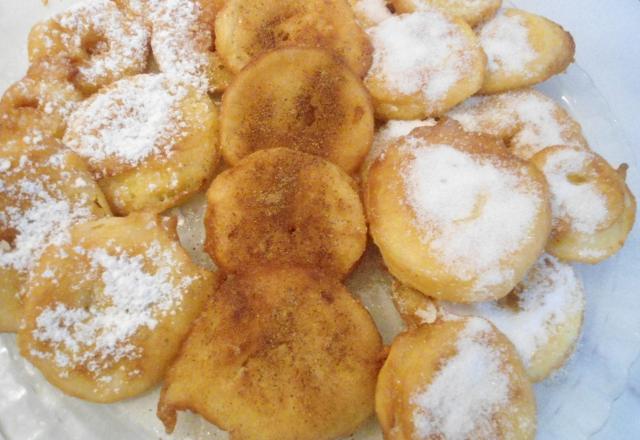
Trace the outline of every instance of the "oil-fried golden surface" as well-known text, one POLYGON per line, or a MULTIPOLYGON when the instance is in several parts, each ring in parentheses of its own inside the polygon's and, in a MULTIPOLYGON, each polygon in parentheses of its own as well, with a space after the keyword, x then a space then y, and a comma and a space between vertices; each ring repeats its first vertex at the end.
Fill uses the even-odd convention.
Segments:
POLYGON ((55 139, 42 139, 36 146, 0 136, 0 164, 3 168, 0 177, 0 262, 0 331, 17 331, 22 314, 26 284, 30 270, 46 241, 69 225, 70 218, 46 219, 49 215, 60 216, 61 212, 72 217, 71 221, 80 219, 91 220, 110 215, 110 210, 103 194, 80 157, 67 150, 55 139), (66 208, 55 210, 61 206, 66 208))
POLYGON ((173 360, 194 319, 198 316, 206 299, 214 289, 215 276, 195 265, 179 245, 174 224, 167 224, 152 214, 144 213, 122 218, 109 218, 78 225, 72 229, 70 242, 61 246, 50 246, 41 257, 30 280, 25 312, 25 326, 20 329, 18 341, 22 354, 40 370, 47 380, 69 395, 95 402, 113 402, 137 395, 149 389, 161 380, 169 363, 173 360))
POLYGON ((366 243, 366 225, 362 206, 354 181, 342 170, 325 159, 288 149, 277 148, 255 152, 245 158, 235 166, 218 175, 207 192, 208 205, 205 220, 207 234, 205 250, 222 269, 229 271, 244 270, 248 267, 270 263, 300 265, 327 270, 341 278, 350 271, 364 251, 366 243))
POLYGON ((575 147, 555 146, 544 149, 532 157, 531 161, 548 177, 555 207, 553 227, 550 239, 547 245, 547 251, 563 260, 583 263, 596 264, 608 258, 620 250, 632 228, 635 221, 636 201, 625 181, 626 164, 617 171, 602 157, 591 151, 584 151, 575 147), (586 197, 582 189, 589 191, 589 200, 594 200, 599 205, 576 209, 570 208, 578 197, 586 197), (571 160, 572 164, 564 164, 558 168, 554 164, 556 158, 568 153, 583 161, 578 164, 578 160, 571 160), (600 215, 597 222, 586 229, 579 226, 586 222, 592 223, 592 218, 597 211, 600 215))
POLYGON ((73 84, 73 80, 76 70, 68 59, 60 58, 45 59, 32 63, 25 77, 13 84, 5 91, 0 100, 0 130, 5 134, 12 134, 17 139, 26 136, 41 135, 61 138, 66 128, 66 121, 70 114, 84 97, 73 84))
MULTIPOLYGON (((211 179, 219 159, 218 134, 218 112, 212 100, 207 96, 186 85, 178 85, 178 93, 182 93, 176 108, 166 110, 167 114, 155 114, 148 120, 136 120, 137 131, 123 128, 121 134, 115 133, 121 151, 96 157, 86 144, 98 138, 101 146, 106 150, 113 149, 113 132, 118 120, 124 126, 129 126, 131 117, 120 108, 129 108, 120 104, 121 95, 129 96, 123 90, 140 90, 145 93, 145 83, 156 80, 154 75, 139 75, 119 81, 84 101, 69 121, 69 126, 63 141, 75 151, 86 153, 92 171, 115 213, 123 215, 133 212, 145 211, 160 212, 177 205, 191 195, 207 186, 211 179), (124 145, 124 136, 130 136, 137 140, 151 133, 163 133, 163 129, 168 135, 152 140, 155 144, 152 152, 138 163, 132 163, 126 159, 128 145, 124 145), (100 113, 100 120, 96 114, 96 106, 105 101, 110 108, 100 113)), ((167 78, 166 87, 173 92, 174 81, 167 78)))
MULTIPOLYGON (((497 299, 506 295, 522 278, 542 253, 550 232, 551 218, 547 185, 543 176, 535 167, 511 155, 500 140, 491 136, 465 132, 455 121, 446 120, 433 127, 421 127, 412 131, 410 136, 402 138, 387 148, 385 154, 376 160, 371 167, 365 190, 367 216, 372 236, 378 246, 391 273, 402 282, 428 295, 455 302, 467 302, 497 299), (482 283, 483 271, 471 270, 475 275, 465 274, 460 264, 448 264, 433 247, 433 243, 440 239, 436 232, 427 242, 414 210, 408 202, 408 187, 404 180, 404 169, 412 160, 413 155, 412 148, 429 148, 445 144, 475 160, 489 160, 499 164, 497 170, 514 174, 535 207, 531 220, 530 231, 523 240, 516 245, 513 251, 503 256, 490 271, 496 270, 502 273, 499 281, 486 285, 482 283)), ((482 209, 469 218, 452 224, 462 233, 482 215, 482 209)), ((478 207, 492 194, 479 195, 478 207)), ((485 246, 493 246, 488 241, 485 246)), ((469 249, 469 257, 474 251, 469 249)), ((469 264, 473 267, 473 258, 469 264)))
POLYGON ((211 298, 204 312, 198 319, 178 358, 167 374, 158 407, 158 415, 170 432, 176 425, 176 411, 189 410, 196 412, 230 433, 232 439, 280 440, 333 439, 352 433, 373 412, 373 398, 376 378, 381 362, 382 346, 380 336, 369 314, 340 283, 316 271, 289 267, 255 267, 243 274, 231 275, 211 298))
POLYGON ((230 69, 234 72, 239 72, 253 58, 265 51, 288 46, 325 48, 335 53, 360 77, 365 75, 371 63, 371 46, 366 35, 356 22, 355 16, 346 0, 285 0, 274 2, 270 0, 255 0, 248 2, 241 0, 227 0, 222 10, 218 13, 215 24, 216 44, 217 51, 230 69))
MULTIPOLYGON (((526 38, 534 56, 519 69, 507 69, 497 62, 494 69, 490 61, 480 93, 490 94, 513 90, 536 84, 544 81, 557 74, 564 72, 574 60, 575 48, 575 43, 570 33, 566 31, 558 24, 540 16, 517 9, 507 9, 502 13, 507 19, 518 19, 526 32, 526 38)), ((484 31, 492 24, 490 20, 478 31, 482 42, 484 31)), ((522 56, 518 52, 512 56, 522 56)), ((505 35, 501 38, 509 38, 509 35, 505 35)), ((500 18, 500 14, 496 17, 500 18)))
POLYGON ((384 120, 412 120, 439 116, 476 93, 482 85, 486 67, 486 57, 481 48, 478 38, 471 27, 462 19, 447 15, 439 10, 431 8, 428 12, 396 15, 368 29, 374 50, 373 64, 365 80, 365 84, 371 93, 377 118, 384 120), (403 54, 407 45, 416 45, 415 51, 419 54, 413 59, 403 54), (409 64, 404 71, 392 71, 397 63, 409 64), (424 37, 425 33, 432 29, 434 34, 424 37))
MULTIPOLYGON (((479 318, 468 318, 458 320, 442 321, 422 326, 404 333, 397 337, 392 344, 389 355, 379 375, 376 391, 376 411, 386 440, 405 440, 422 438, 418 432, 425 427, 416 425, 415 414, 424 410, 428 417, 430 411, 438 408, 417 408, 416 395, 428 391, 446 364, 460 352, 457 343, 464 336, 465 328, 472 319, 478 322, 479 318)), ((536 407, 533 392, 516 352, 510 342, 491 325, 489 330, 480 334, 476 343, 481 343, 500 360, 499 370, 508 384, 508 401, 487 412, 482 412, 473 419, 470 411, 467 419, 461 418, 444 421, 435 418, 438 425, 430 427, 434 438, 445 438, 443 433, 437 430, 443 427, 450 431, 471 426, 466 438, 483 439, 533 439, 535 435, 536 407)), ((456 383, 469 384, 470 380, 459 376, 470 372, 474 368, 472 363, 449 375, 450 386, 458 392, 449 397, 456 400, 439 402, 441 407, 454 408, 457 402, 477 396, 472 389, 459 388, 456 383)), ((478 381, 494 379, 486 377, 477 377, 478 381)), ((482 361, 476 358, 468 358, 469 362, 482 361)))
POLYGON ((86 95, 93 93, 102 87, 124 77, 144 72, 147 67, 149 48, 149 34, 141 18, 123 12, 113 0, 97 0, 92 2, 78 4, 52 17, 33 26, 30 32, 28 42, 29 61, 33 63, 43 58, 67 58, 78 69, 73 83, 86 95))
POLYGON ((222 153, 226 161, 233 165, 245 156, 257 150, 284 147, 323 157, 351 173, 357 170, 370 148, 373 137, 374 126, 373 109, 369 95, 359 78, 327 51, 315 49, 284 48, 264 54, 244 68, 224 95, 221 114, 221 141, 222 153))

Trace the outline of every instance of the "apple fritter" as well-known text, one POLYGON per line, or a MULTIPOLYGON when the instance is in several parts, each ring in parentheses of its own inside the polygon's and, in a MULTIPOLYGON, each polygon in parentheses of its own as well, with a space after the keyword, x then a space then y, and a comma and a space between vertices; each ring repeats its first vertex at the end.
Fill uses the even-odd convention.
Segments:
POLYGON ((363 209, 355 182, 342 170, 324 159, 294 150, 275 148, 255 152, 216 177, 207 193, 207 210, 205 218, 206 235, 205 250, 221 268, 227 271, 243 270, 251 266, 272 263, 298 265, 322 269, 344 278, 365 251, 367 231, 363 209))
POLYGON ((383 350, 380 336, 369 314, 339 282, 317 271, 291 267, 254 267, 242 274, 230 275, 210 300, 205 310, 196 322, 177 359, 167 374, 158 406, 158 415, 170 433, 175 427, 177 411, 192 410, 231 434, 231 439, 256 440, 305 440, 332 439, 351 434, 373 411, 375 385, 383 350))
POLYGON ((374 128, 373 108, 369 94, 359 78, 329 52, 319 49, 284 48, 269 52, 259 57, 242 70, 224 95, 221 114, 221 142, 222 154, 228 163, 234 165, 242 158, 256 150, 284 147, 323 157, 351 173, 357 170, 371 146, 374 128))
POLYGON ((354 14, 346 0, 251 0, 227 0, 222 10, 218 13, 215 24, 216 49, 226 64, 233 72, 237 73, 259 54, 269 50, 284 47, 307 47, 324 48, 334 53, 360 77, 365 75, 371 64, 371 45, 365 33, 357 23, 354 14))
POLYGON ((29 289, 25 306, 25 324, 19 331, 18 342, 22 355, 37 367, 48 381, 70 395, 94 402, 112 402, 138 395, 161 381, 169 362, 173 360, 194 319, 198 316, 206 299, 214 290, 215 276, 194 264, 179 244, 174 222, 165 221, 152 214, 143 213, 121 218, 108 218, 73 226, 68 242, 49 246, 42 254, 29 281, 29 289))
POLYGON ((380 373, 376 390, 376 410, 385 438, 389 440, 466 439, 491 440, 534 440, 536 427, 536 406, 533 390, 514 347, 494 326, 484 319, 472 317, 453 320, 443 320, 408 331, 394 340, 388 357, 380 373))

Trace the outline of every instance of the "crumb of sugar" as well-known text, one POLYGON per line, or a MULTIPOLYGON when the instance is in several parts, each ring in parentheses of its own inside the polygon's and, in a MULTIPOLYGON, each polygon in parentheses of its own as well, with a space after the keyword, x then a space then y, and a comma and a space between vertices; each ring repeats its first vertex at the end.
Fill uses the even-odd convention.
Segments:
POLYGON ((152 28, 151 45, 154 56, 162 72, 172 77, 186 82, 205 94, 209 87, 210 51, 213 45, 212 31, 202 20, 202 10, 198 2, 194 0, 150 0, 148 4, 152 28))
POLYGON ((59 23, 64 29, 60 36, 64 45, 76 51, 82 49, 85 35, 97 33, 105 38, 98 54, 91 56, 90 62, 80 64, 79 73, 87 82, 96 83, 111 76, 122 76, 130 70, 142 71, 147 64, 149 33, 141 22, 124 14, 112 0, 91 0, 73 6, 66 11, 54 16, 52 20, 59 23))
POLYGON ((92 219, 93 215, 88 206, 88 200, 82 197, 73 201, 61 189, 64 183, 52 180, 49 175, 39 169, 38 165, 58 167, 66 160, 67 154, 62 152, 50 156, 43 164, 34 164, 26 155, 22 155, 13 168, 10 160, 4 159, 3 164, 8 166, 0 180, 0 192, 16 201, 5 207, 0 216, 0 220, 7 225, 9 229, 15 231, 15 239, 5 248, 0 249, 0 268, 11 268, 20 272, 27 272, 39 258, 43 251, 49 244, 60 246, 69 240, 69 229, 73 224, 92 219), (14 174, 23 175, 8 186, 2 177, 9 178, 14 174))
POLYGON ((479 36, 481 45, 487 56, 489 72, 496 72, 501 70, 505 72, 526 75, 528 64, 535 60, 537 55, 529 40, 529 32, 523 19, 519 14, 507 15, 502 11, 480 28, 479 36))
POLYGON ((548 156, 542 170, 549 184, 551 195, 551 200, 553 216, 555 222, 561 219, 567 219, 571 228, 576 231, 588 234, 594 234, 608 218, 608 208, 605 196, 592 181, 582 182, 578 184, 571 182, 567 177, 573 174, 581 174, 592 158, 592 154, 588 151, 565 148, 554 152, 548 156))
POLYGON ((526 276, 520 286, 522 290, 518 294, 517 310, 502 306, 496 301, 471 304, 456 304, 441 301, 441 305, 451 313, 467 316, 479 316, 492 322, 513 343, 525 365, 529 367, 533 358, 541 347, 545 345, 560 325, 582 310, 584 301, 582 285, 577 275, 571 266, 561 262, 551 255, 544 254, 526 276))
POLYGON ((488 438, 498 437, 499 433, 493 421, 494 414, 509 403, 510 383, 508 372, 503 365, 503 355, 499 349, 491 347, 485 339, 494 331, 485 320, 478 318, 470 318, 464 328, 459 334, 456 344, 457 353, 444 362, 429 385, 411 396, 410 401, 415 407, 413 414, 413 424, 418 438, 442 437, 451 440, 462 440, 475 437, 488 438))
POLYGON ((428 101, 435 102, 444 99, 449 91, 466 73, 470 65, 467 54, 472 49, 463 32, 441 12, 435 9, 415 13, 393 16, 367 30, 374 48, 373 63, 368 75, 381 79, 390 90, 406 95, 410 95, 420 92, 428 101))
POLYGON ((184 135, 184 123, 179 105, 188 92, 180 84, 162 75, 140 75, 131 79, 125 79, 114 83, 112 87, 84 102, 70 118, 64 140, 68 147, 87 160, 96 171, 97 177, 101 177, 103 171, 101 167, 102 162, 108 159, 115 159, 119 162, 132 167, 138 165, 152 155, 169 155, 184 135))
POLYGON ((60 369, 72 369, 81 365, 98 377, 102 371, 109 369, 122 359, 135 359, 142 355, 141 348, 130 340, 142 328, 154 329, 162 318, 175 313, 175 309, 180 306, 186 290, 195 279, 191 277, 176 278, 172 272, 176 262, 171 251, 162 248, 160 242, 152 242, 144 254, 130 255, 123 249, 117 248, 114 252, 99 248, 86 251, 82 248, 75 248, 74 252, 88 256, 90 263, 86 277, 102 285, 102 292, 88 308, 73 308, 59 302, 43 310, 36 319, 36 327, 33 331, 34 340, 47 344, 48 351, 39 353, 41 357, 51 358, 60 369), (149 270, 149 262, 153 262, 154 270, 149 270))
POLYGON ((405 147, 409 147, 413 157, 404 170, 404 177, 407 201, 415 213, 417 223, 424 236, 425 241, 443 264, 455 268, 460 279, 469 280, 476 278, 475 288, 482 293, 512 277, 512 271, 501 267, 501 262, 511 253, 517 251, 530 236, 534 221, 544 201, 538 193, 524 185, 521 177, 517 172, 505 169, 497 159, 475 158, 448 145, 438 144, 425 145, 422 141, 408 136, 405 140, 405 147), (416 141, 419 148, 411 148, 416 141))
POLYGON ((371 23, 379 23, 392 16, 391 11, 387 8, 385 0, 355 0, 354 9, 360 15, 364 17, 371 23))

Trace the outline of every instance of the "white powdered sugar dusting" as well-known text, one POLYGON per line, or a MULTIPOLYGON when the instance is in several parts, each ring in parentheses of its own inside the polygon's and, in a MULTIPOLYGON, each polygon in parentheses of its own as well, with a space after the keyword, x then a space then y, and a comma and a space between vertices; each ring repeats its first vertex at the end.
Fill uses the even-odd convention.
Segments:
POLYGON ((419 92, 428 100, 434 102, 444 99, 449 91, 465 74, 469 67, 468 52, 472 49, 463 32, 441 12, 435 9, 392 17, 367 30, 374 48, 373 62, 369 75, 381 79, 389 89, 408 96, 419 92))
POLYGON ((147 64, 149 34, 143 23, 124 14, 112 0, 91 0, 73 6, 64 12, 52 18, 66 30, 61 36, 64 45, 77 51, 83 49, 87 35, 98 35, 103 38, 93 50, 95 52, 88 63, 84 63, 79 66, 79 73, 86 81, 96 84, 105 79, 113 76, 120 77, 130 71, 142 71, 147 64))
POLYGON ((80 247, 74 248, 74 252, 88 257, 90 261, 87 275, 88 279, 101 280, 102 288, 101 294, 87 308, 75 308, 59 303, 43 310, 36 319, 36 327, 33 331, 33 339, 47 344, 51 352, 40 352, 39 356, 52 357, 57 366, 63 369, 72 369, 81 365, 96 375, 109 368, 122 359, 133 359, 141 357, 140 348, 130 340, 142 328, 154 329, 162 318, 173 313, 181 304, 185 290, 195 280, 190 277, 175 278, 172 271, 176 263, 170 250, 163 250, 160 242, 153 242, 143 255, 130 255, 124 250, 116 248, 115 252, 102 249, 86 250, 80 247), (153 263, 154 269, 149 270, 149 260, 153 263))
POLYGON ((101 93, 84 102, 70 118, 64 140, 67 146, 86 159, 96 171, 97 177, 101 177, 101 162, 111 159, 132 167, 138 165, 148 157, 153 155, 170 154, 174 146, 183 138, 185 123, 181 117, 180 102, 188 93, 184 87, 162 75, 141 75, 119 81, 101 93))
POLYGON ((605 196, 598 188, 595 182, 590 181, 572 182, 570 178, 573 175, 582 175, 593 155, 588 151, 569 148, 563 148, 548 155, 542 170, 549 184, 551 195, 553 217, 555 222, 561 219, 565 219, 573 230, 589 234, 596 232, 599 228, 608 218, 608 208, 605 196))
POLYGON ((490 72, 503 71, 507 73, 526 75, 528 64, 535 60, 537 55, 529 40, 529 33, 523 18, 519 14, 509 15, 501 12, 483 26, 479 33, 481 45, 488 58, 488 67, 490 72))
POLYGON ((478 318, 469 318, 465 328, 460 332, 456 343, 457 353, 442 364, 437 374, 426 388, 412 395, 410 403, 414 405, 413 420, 416 438, 445 438, 449 440, 465 440, 471 438, 498 438, 500 433, 493 420, 494 414, 509 403, 510 383, 508 372, 503 364, 503 355, 499 350, 488 345, 486 338, 494 331, 485 320, 478 318))
POLYGON ((490 321, 509 338, 517 350, 526 367, 530 366, 532 360, 540 348, 546 344, 557 328, 582 310, 584 301, 582 285, 572 267, 561 262, 551 255, 543 255, 530 271, 517 289, 517 308, 508 307, 494 301, 467 305, 444 302, 439 303, 449 312, 460 315, 482 317, 490 321))
POLYGON ((209 87, 210 50, 213 46, 212 30, 202 21, 202 9, 196 0, 149 0, 148 5, 152 28, 151 45, 154 56, 162 72, 172 77, 186 82, 205 94, 209 87))
MULTIPOLYGON (((3 175, 0 179, 0 191, 14 202, 5 207, 0 216, 0 226, 14 231, 16 237, 10 242, 0 247, 0 268, 11 268, 20 272, 27 272, 39 258, 45 248, 49 245, 61 246, 69 240, 69 228, 74 224, 91 219, 93 215, 88 206, 88 200, 81 198, 73 202, 62 191, 59 182, 50 178, 46 173, 38 170, 27 156, 23 155, 13 165, 7 158, 2 161, 3 175), (10 178, 14 174, 20 175, 20 178, 10 184, 5 183, 4 178, 10 178)), ((66 160, 66 153, 62 152, 51 156, 41 165, 57 167, 66 160)))
MULTIPOLYGON (((495 159, 474 157, 448 145, 428 145, 420 144, 418 148, 412 148, 413 159, 405 166, 404 175, 407 201, 415 213, 417 224, 423 233, 425 241, 443 264, 456 268, 457 275, 464 280, 476 279, 474 288, 482 292, 511 278, 511 270, 503 269, 501 262, 513 252, 519 249, 530 236, 534 221, 544 201, 538 193, 524 184, 521 176, 515 171, 507 170, 495 159)), ((405 144, 411 147, 412 142, 424 142, 408 136, 405 144)))

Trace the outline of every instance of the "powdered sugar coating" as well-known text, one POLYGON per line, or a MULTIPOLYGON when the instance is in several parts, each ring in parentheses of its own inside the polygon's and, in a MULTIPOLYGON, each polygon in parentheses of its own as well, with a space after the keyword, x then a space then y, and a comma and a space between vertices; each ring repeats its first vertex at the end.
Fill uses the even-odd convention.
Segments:
POLYGON ((492 19, 482 26, 479 32, 480 43, 488 59, 488 68, 490 72, 502 71, 527 76, 527 65, 536 59, 537 53, 529 41, 529 32, 523 17, 516 14, 507 14, 500 12, 492 19))
POLYGON ((405 95, 420 93, 429 103, 444 100, 451 89, 469 73, 471 62, 468 55, 473 45, 459 27, 440 11, 434 8, 415 13, 393 16, 367 30, 374 48, 373 63, 367 78, 381 80, 390 91, 405 95))
POLYGON ((151 45, 154 56, 162 72, 171 77, 186 82, 205 94, 209 88, 210 52, 213 47, 212 31, 202 19, 203 12, 198 0, 148 0, 148 12, 152 28, 151 45))
POLYGON ((444 362, 429 385, 411 396, 410 403, 414 405, 413 421, 416 438, 445 438, 449 440, 464 440, 470 438, 500 438, 500 432, 492 419, 496 413, 509 404, 510 394, 510 380, 508 366, 504 361, 504 355, 500 348, 490 345, 486 340, 495 331, 485 320, 478 318, 470 318, 458 336, 456 343, 456 354, 444 362))
POLYGON ((555 145, 565 145, 588 149, 587 143, 582 134, 580 126, 555 102, 541 93, 533 90, 521 90, 497 95, 471 98, 449 112, 447 116, 459 122, 467 131, 491 134, 507 140, 514 154, 524 159, 528 159, 536 153, 547 147, 555 145))
POLYGON ((61 369, 73 369, 81 365, 97 377, 102 371, 110 368, 122 359, 135 359, 142 356, 141 349, 131 340, 142 327, 153 331, 161 318, 174 313, 179 307, 187 288, 195 281, 193 277, 176 277, 173 273, 173 267, 177 264, 171 249, 163 248, 158 241, 151 243, 143 254, 130 254, 122 248, 107 249, 95 248, 88 250, 80 246, 73 248, 73 253, 88 258, 85 278, 96 283, 97 294, 88 308, 74 308, 58 302, 44 309, 37 317, 32 335, 35 340, 46 344, 48 350, 43 352, 33 349, 31 354, 39 358, 50 359, 61 369))
POLYGON ((516 307, 508 307, 496 302, 486 302, 467 305, 444 302, 439 303, 449 312, 460 315, 482 317, 490 321, 509 338, 516 348, 525 366, 530 369, 533 358, 558 330, 558 328, 583 310, 584 300, 582 285, 576 273, 571 266, 561 262, 551 255, 545 254, 537 262, 517 289, 516 307))
POLYGON ((83 55, 89 59, 78 64, 78 78, 92 87, 98 87, 129 74, 143 71, 147 63, 149 34, 142 22, 123 13, 112 0, 91 0, 73 6, 66 11, 54 16, 50 21, 56 24, 51 26, 43 37, 42 46, 35 52, 36 57, 51 55, 50 51, 58 44, 62 44, 62 50, 69 55, 83 55), (86 43, 91 42, 96 45, 87 50, 86 43))
POLYGON ((575 231, 593 235, 608 219, 608 208, 605 196, 597 185, 597 181, 587 181, 578 183, 572 182, 569 177, 573 174, 578 175, 583 174, 588 164, 593 158, 593 154, 587 151, 568 148, 561 148, 548 155, 541 171, 544 173, 550 187, 553 217, 556 223, 560 220, 564 220, 575 231))
MULTIPOLYGON (((72 185, 73 181, 87 177, 84 172, 70 170, 55 176, 47 169, 64 170, 68 168, 69 153, 61 150, 49 155, 35 159, 26 152, 18 156, 2 158, 1 164, 0 191, 9 203, 3 205, 0 214, 0 230, 13 236, 11 242, 0 240, 0 269, 11 269, 24 273, 28 272, 39 258, 46 246, 50 244, 60 246, 69 241, 69 228, 76 223, 96 219, 96 214, 89 208, 93 201, 88 193, 68 194, 66 188, 72 185)), ((36 149, 46 147, 32 147, 36 149)))
POLYGON ((416 225, 422 233, 425 242, 444 266, 454 268, 458 277, 463 280, 474 280, 474 291, 485 292, 513 277, 512 269, 502 263, 513 253, 517 252, 531 236, 535 221, 545 202, 542 195, 523 178, 523 170, 509 168, 494 157, 476 157, 445 144, 425 144, 421 141, 408 137, 406 143, 410 149, 412 142, 421 142, 420 147, 411 149, 413 157, 405 166, 403 175, 407 201, 415 214, 416 225))
POLYGON ((83 102, 75 113, 70 117, 64 141, 67 146, 87 160, 97 178, 116 173, 121 169, 133 168, 153 156, 163 155, 169 156, 177 143, 185 136, 186 123, 183 119, 180 104, 189 91, 180 83, 163 75, 140 75, 116 82, 111 87, 83 102))

